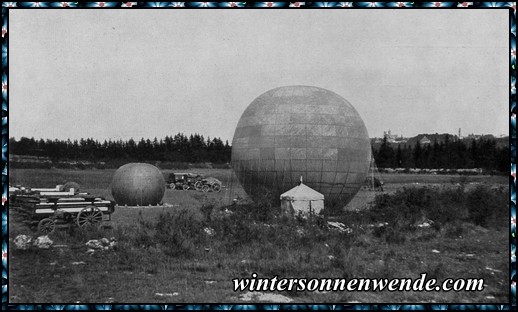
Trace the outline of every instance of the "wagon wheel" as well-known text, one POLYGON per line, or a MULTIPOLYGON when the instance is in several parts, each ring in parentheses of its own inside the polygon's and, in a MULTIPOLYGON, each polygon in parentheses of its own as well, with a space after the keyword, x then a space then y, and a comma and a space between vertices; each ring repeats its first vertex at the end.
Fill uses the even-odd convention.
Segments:
POLYGON ((206 193, 207 192, 209 192, 210 188, 210 186, 208 185, 203 185, 202 187, 202 191, 206 193))
POLYGON ((182 187, 184 191, 190 190, 188 189, 190 188, 188 184, 184 184, 182 187))
POLYGON ((56 225, 54 221, 52 219, 48 218, 43 218, 45 219, 40 220, 37 227, 39 233, 46 235, 53 233, 55 231, 56 225))
POLYGON ((90 206, 89 207, 83 208, 78 214, 76 220, 77 225, 81 228, 86 228, 87 226, 100 224, 103 219, 103 214, 98 207, 90 206))
POLYGON ((169 186, 172 190, 175 190, 176 188, 176 184, 174 183, 170 183, 169 186))
POLYGON ((197 181, 194 185, 195 189, 198 191, 200 191, 202 188, 203 183, 201 181, 197 181))
POLYGON ((215 192, 220 192, 221 190, 221 185, 218 183, 214 183, 212 186, 212 190, 215 192))

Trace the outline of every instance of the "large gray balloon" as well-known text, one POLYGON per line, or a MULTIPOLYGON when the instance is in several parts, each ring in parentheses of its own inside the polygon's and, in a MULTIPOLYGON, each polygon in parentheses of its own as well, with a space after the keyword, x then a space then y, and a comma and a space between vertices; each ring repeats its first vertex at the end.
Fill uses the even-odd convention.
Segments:
POLYGON ((304 184, 324 194, 326 204, 346 205, 359 190, 366 177, 370 165, 371 155, 371 146, 367 130, 361 117, 352 105, 340 95, 322 88, 307 86, 288 86, 270 90, 256 98, 246 109, 242 115, 236 128, 232 144, 232 165, 239 181, 247 193, 256 201, 267 194, 272 199, 278 201, 279 195, 297 185, 302 175, 304 184))
POLYGON ((134 206, 138 205, 142 206, 147 205, 156 205, 161 202, 165 191, 165 181, 163 176, 159 169, 149 164, 141 163, 130 163, 120 167, 115 173, 112 182, 112 194, 117 204, 134 206))

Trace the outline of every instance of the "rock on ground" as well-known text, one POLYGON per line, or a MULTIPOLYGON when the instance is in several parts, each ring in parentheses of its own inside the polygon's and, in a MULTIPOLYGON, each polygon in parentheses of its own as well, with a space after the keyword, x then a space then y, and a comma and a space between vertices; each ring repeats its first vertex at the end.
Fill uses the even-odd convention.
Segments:
POLYGON ((242 301, 262 301, 280 303, 290 303, 294 300, 290 298, 282 295, 273 293, 251 292, 247 292, 238 296, 238 299, 242 301))

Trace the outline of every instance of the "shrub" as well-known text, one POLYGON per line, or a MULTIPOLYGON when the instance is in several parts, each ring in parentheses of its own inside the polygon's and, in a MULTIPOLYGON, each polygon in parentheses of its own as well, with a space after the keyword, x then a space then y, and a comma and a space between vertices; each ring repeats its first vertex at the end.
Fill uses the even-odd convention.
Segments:
POLYGON ((209 221, 211 221, 212 215, 212 214, 215 209, 216 204, 213 202, 204 202, 204 203, 200 209, 201 213, 203 214, 204 220, 209 221))
POLYGON ((445 226, 443 230, 444 231, 444 235, 446 238, 455 239, 460 237, 464 232, 464 227, 461 223, 455 222, 456 223, 452 223, 445 226))
POLYGON ((204 246, 207 241, 207 236, 203 230, 204 228, 202 220, 194 212, 187 210, 183 210, 173 213, 167 212, 159 214, 155 222, 145 220, 141 218, 138 219, 138 228, 132 236, 133 244, 137 247, 152 248, 158 248, 166 255, 178 257, 187 257, 193 255, 196 251, 197 247, 204 246))
POLYGON ((387 230, 385 234, 385 241, 389 244, 402 244, 406 242, 406 235, 405 235, 400 231, 393 228, 391 228, 387 230))
POLYGON ((412 224, 423 218, 423 213, 430 204, 430 195, 427 188, 404 188, 403 190, 399 191, 392 195, 384 194, 376 196, 374 203, 371 209, 371 217, 373 222, 387 222, 392 226, 400 225, 398 226, 401 227, 405 225, 412 224))
POLYGON ((475 224, 486 227, 489 226, 500 226, 506 222, 502 222, 503 217, 506 216, 508 209, 508 205, 507 198, 498 192, 494 191, 483 186, 477 186, 474 190, 468 192, 466 201, 469 220, 475 224))
POLYGON ((281 212, 280 207, 273 207, 270 202, 266 197, 265 199, 256 201, 255 203, 239 205, 234 205, 229 207, 233 212, 241 218, 246 219, 251 221, 264 222, 271 222, 275 220, 281 216, 281 212))
MULTIPOLYGON (((415 229, 415 224, 429 219, 433 221, 433 228, 439 231, 442 225, 467 220, 481 226, 496 225, 506 214, 508 207, 505 196, 498 192, 493 190, 486 186, 480 185, 475 189, 466 193, 463 187, 451 188, 432 188, 428 187, 416 188, 405 188, 393 194, 383 194, 376 196, 371 208, 365 214, 369 222, 388 222, 389 226, 397 230, 410 230, 415 229)), ((378 229, 374 234, 379 237, 385 235, 384 230, 378 229)))
POLYGON ((434 226, 440 229, 440 225, 463 219, 466 217, 465 200, 464 188, 457 188, 455 189, 443 189, 439 191, 438 190, 433 193, 431 197, 431 204, 425 212, 426 218, 430 219, 434 221, 434 226))

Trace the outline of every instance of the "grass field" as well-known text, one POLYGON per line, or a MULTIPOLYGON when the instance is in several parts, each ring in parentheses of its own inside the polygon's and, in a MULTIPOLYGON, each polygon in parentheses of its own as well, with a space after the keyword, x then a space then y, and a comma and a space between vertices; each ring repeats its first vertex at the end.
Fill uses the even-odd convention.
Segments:
MULTIPOLYGON (((440 281, 449 278, 484 278, 486 287, 482 292, 293 292, 281 294, 299 303, 340 303, 344 302, 381 303, 451 302, 460 303, 504 303, 509 301, 508 254, 508 215, 499 212, 496 217, 506 222, 477 225, 462 216, 467 208, 464 202, 451 200, 444 194, 459 194, 464 200, 480 187, 496 193, 491 199, 500 206, 507 205, 507 178, 498 176, 449 176, 382 174, 386 194, 397 196, 403 188, 429 188, 428 194, 439 195, 426 209, 440 208, 437 219, 451 211, 453 220, 437 221, 435 227, 419 229, 407 227, 421 220, 421 215, 411 221, 402 215, 400 224, 389 211, 408 210, 410 206, 395 207, 373 215, 368 203, 374 199, 374 192, 362 190, 348 206, 343 216, 335 219, 352 229, 352 234, 329 231, 309 222, 286 221, 254 208, 248 212, 236 212, 228 217, 217 208, 226 201, 230 191, 224 188, 221 193, 167 190, 163 201, 173 205, 166 208, 117 208, 112 217, 112 228, 84 233, 78 230, 56 232, 50 236, 54 242, 67 247, 44 250, 17 250, 9 245, 9 303, 125 303, 208 302, 221 303, 240 302, 238 293, 233 292, 231 279, 248 277, 254 272, 263 277, 349 278, 356 277, 383 278, 417 278, 424 272, 440 281), (115 237, 119 244, 117 249, 87 255, 84 242, 102 237, 115 237), (369 226, 385 220, 392 222, 383 232, 369 226), (214 229, 215 235, 203 234, 206 228, 214 229)), ((109 187, 114 170, 50 170, 14 169, 9 172, 9 183, 29 186, 50 187, 68 181, 78 182, 84 191, 110 198, 109 187)), ((21 234, 36 235, 35 231, 24 224, 21 216, 9 211, 9 239, 21 234)), ((192 170, 218 178, 227 186, 231 180, 229 170, 217 169, 192 170)), ((244 193, 233 183, 232 195, 244 193)))
MULTIPOLYGON (((33 169, 10 169, 9 174, 9 184, 14 185, 19 184, 24 186, 41 187, 50 187, 70 181, 78 182, 84 191, 113 200, 110 190, 111 179, 116 170, 109 169, 103 170, 33 169)), ((436 186, 454 186, 462 182, 468 188, 481 184, 507 186, 507 180, 505 176, 481 176, 439 175, 411 174, 381 174, 381 178, 384 182, 385 192, 392 193, 403 187, 436 186)), ((211 193, 203 194, 196 192, 166 191, 162 202, 171 204, 184 206, 199 205, 199 201, 208 200, 221 202, 230 201, 229 196, 247 198, 246 194, 232 174, 231 170, 225 169, 185 169, 181 172, 194 172, 219 179, 224 183, 221 193, 211 193)), ((365 207, 368 202, 374 199, 375 193, 363 188, 345 209, 352 210, 365 207)), ((165 179, 174 170, 162 170, 165 179)))

